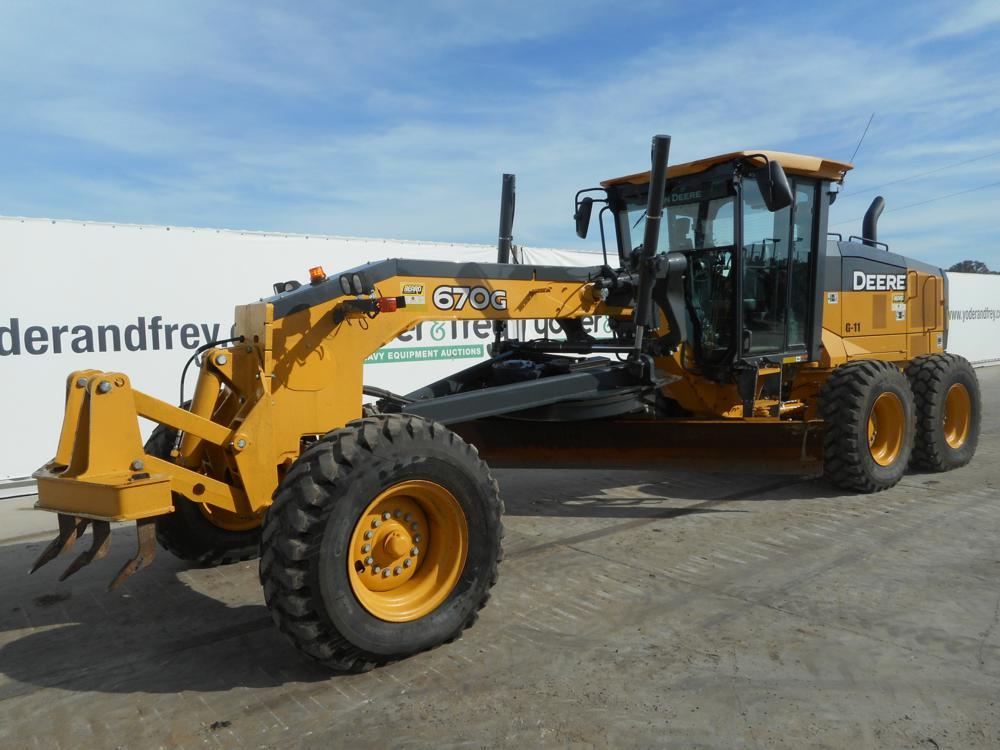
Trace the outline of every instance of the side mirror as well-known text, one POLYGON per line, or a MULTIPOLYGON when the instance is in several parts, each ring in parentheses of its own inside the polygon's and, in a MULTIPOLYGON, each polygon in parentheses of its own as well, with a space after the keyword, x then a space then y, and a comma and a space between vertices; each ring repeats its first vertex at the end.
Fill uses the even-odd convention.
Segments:
POLYGON ((574 217, 577 236, 583 240, 587 237, 593 206, 593 199, 589 197, 584 197, 578 202, 576 211, 574 217))
POLYGON ((758 169, 755 173, 756 180, 766 206, 769 211, 775 212, 789 206, 793 203, 793 195, 783 168, 777 160, 771 159, 766 166, 758 169))

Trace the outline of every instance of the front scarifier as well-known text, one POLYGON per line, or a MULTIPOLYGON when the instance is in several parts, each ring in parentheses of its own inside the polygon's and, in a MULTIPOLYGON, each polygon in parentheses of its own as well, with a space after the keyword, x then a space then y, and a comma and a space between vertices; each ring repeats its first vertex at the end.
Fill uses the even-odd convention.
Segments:
POLYGON ((90 563, 106 557, 110 546, 110 521, 135 520, 137 529, 138 547, 136 554, 126 562, 107 588, 115 588, 137 571, 149 565, 156 555, 155 518, 172 510, 169 476, 147 469, 131 388, 127 377, 123 374, 83 371, 71 374, 67 383, 66 408, 63 429, 55 458, 35 473, 39 490, 39 507, 58 512, 59 534, 43 551, 30 570, 31 574, 58 556, 70 551, 89 525, 93 529, 91 546, 72 561, 58 580, 63 580, 90 563))
POLYGON ((73 372, 67 382, 63 425, 55 457, 33 474, 39 483, 37 508, 58 513, 59 532, 32 567, 31 573, 72 548, 89 525, 93 530, 92 546, 77 558, 63 574, 62 579, 108 554, 111 522, 135 521, 139 548, 110 584, 112 589, 154 560, 157 540, 181 558, 209 565, 256 556, 260 524, 279 470, 267 424, 270 400, 263 398, 261 357, 259 347, 245 346, 237 350, 206 347, 193 401, 182 409, 133 389, 125 374, 92 370, 73 372), (139 418, 159 423, 146 445, 141 442, 139 418))
POLYGON ((474 448, 439 423, 412 416, 382 415, 358 420, 329 434, 302 454, 281 483, 265 519, 260 574, 266 601, 275 622, 299 649, 333 669, 360 672, 455 639, 474 622, 497 578, 501 552, 503 506, 495 479, 474 448))

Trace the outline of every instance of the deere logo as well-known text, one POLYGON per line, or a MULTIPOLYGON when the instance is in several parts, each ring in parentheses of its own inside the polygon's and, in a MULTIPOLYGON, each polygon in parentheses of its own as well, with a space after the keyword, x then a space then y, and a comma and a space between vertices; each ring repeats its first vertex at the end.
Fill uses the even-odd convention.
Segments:
POLYGON ((879 291, 894 290, 905 291, 906 287, 906 274, 866 274, 862 271, 855 270, 853 273, 853 290, 858 291, 879 291))
POLYGON ((680 193, 673 193, 668 196, 668 203, 678 203, 682 202, 700 200, 702 196, 702 191, 698 190, 699 191, 692 191, 680 193))

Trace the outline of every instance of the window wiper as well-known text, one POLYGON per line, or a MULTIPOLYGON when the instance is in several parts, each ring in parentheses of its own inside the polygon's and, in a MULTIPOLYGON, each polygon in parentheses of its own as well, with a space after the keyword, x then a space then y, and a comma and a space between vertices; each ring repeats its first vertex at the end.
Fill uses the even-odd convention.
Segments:
POLYGON ((641 221, 645 219, 647 215, 647 211, 645 209, 640 216, 638 218, 631 228, 635 229, 638 224, 641 221))

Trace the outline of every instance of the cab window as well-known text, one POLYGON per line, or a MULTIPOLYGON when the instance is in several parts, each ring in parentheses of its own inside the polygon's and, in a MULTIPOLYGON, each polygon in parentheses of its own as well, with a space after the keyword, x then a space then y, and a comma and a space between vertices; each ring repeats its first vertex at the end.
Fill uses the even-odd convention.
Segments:
POLYGON ((748 354, 782 351, 784 347, 787 300, 789 241, 791 209, 787 208, 771 213, 765 205, 760 190, 754 180, 744 180, 742 189, 743 235, 742 257, 743 291, 742 297, 745 350, 748 354))
POLYGON ((813 180, 797 178, 792 181, 794 205, 773 213, 767 211, 756 181, 744 180, 742 188, 743 231, 742 261, 744 338, 747 355, 779 353, 804 347, 807 341, 810 314, 812 253, 816 184, 813 180))

